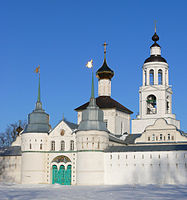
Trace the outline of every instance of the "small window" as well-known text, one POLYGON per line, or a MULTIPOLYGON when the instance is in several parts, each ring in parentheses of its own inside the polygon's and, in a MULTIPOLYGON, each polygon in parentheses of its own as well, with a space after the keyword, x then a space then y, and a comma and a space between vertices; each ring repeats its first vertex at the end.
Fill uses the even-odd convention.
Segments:
POLYGON ((152 141, 155 141, 155 134, 153 134, 152 137, 152 141))
POLYGON ((110 159, 112 159, 112 155, 110 155, 110 159))
POLYGON ((174 136, 172 136, 171 139, 174 140, 174 136))
POLYGON ((150 154, 150 159, 152 159, 152 154, 150 154))
POLYGON ((135 156, 134 154, 134 158, 135 160, 135 156))
POLYGON ((144 159, 144 155, 142 155, 142 159, 144 159))
MULTIPOLYGON (((74 150, 74 141, 72 139, 70 142, 70 150, 74 150)), ((87 142, 87 144, 88 144, 88 143, 87 142)))
POLYGON ((170 134, 168 134, 168 140, 170 140, 170 134))
POLYGON ((120 155, 118 155, 118 161, 120 159, 120 155))
POLYGON ((65 141, 62 140, 61 143, 61 151, 64 151, 65 149, 65 141))
POLYGON ((32 145, 30 143, 30 149, 32 149, 32 145))
POLYGON ((40 144, 40 150, 42 150, 42 144, 40 144))
POLYGON ((150 137, 148 137, 148 141, 150 141, 150 137))
POLYGON ((162 140, 162 134, 160 134, 160 140, 162 140))
POLYGON ((158 136, 156 136, 156 141, 158 141, 158 136))
POLYGON ((55 149, 55 141, 51 141, 51 150, 54 151, 55 149))
POLYGON ((128 158, 127 154, 126 156, 126 160, 128 158))
POLYGON ((104 120, 104 122, 106 126, 107 129, 108 127, 108 120, 104 120))
POLYGON ((160 155, 158 155, 159 160, 160 159, 160 155))

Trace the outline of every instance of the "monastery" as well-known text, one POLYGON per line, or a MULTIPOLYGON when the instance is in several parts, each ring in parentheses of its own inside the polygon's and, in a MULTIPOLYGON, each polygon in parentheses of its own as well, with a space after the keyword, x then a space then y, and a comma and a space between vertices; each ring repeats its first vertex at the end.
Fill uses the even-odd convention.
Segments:
POLYGON ((11 146, 0 150, 0 181, 12 182, 26 184, 53 184, 57 183, 63 185, 105 185, 140 184, 187 184, 187 134, 180 130, 180 122, 172 111, 172 89, 169 83, 169 70, 167 61, 161 55, 161 48, 158 43, 159 37, 155 31, 152 38, 153 42, 150 48, 150 55, 145 61, 142 68, 142 83, 139 89, 139 113, 135 119, 131 120, 131 115, 133 112, 111 97, 111 83, 115 72, 108 65, 106 59, 106 47, 104 53, 104 61, 102 66, 97 70, 96 75, 98 79, 98 96, 96 99, 94 94, 93 73, 92 74, 92 88, 90 100, 76 108, 77 114, 77 124, 72 123, 63 119, 52 129, 49 123, 49 115, 44 111, 40 97, 40 82, 39 87, 38 97, 35 108, 28 116, 28 122, 26 127, 12 144, 11 146))

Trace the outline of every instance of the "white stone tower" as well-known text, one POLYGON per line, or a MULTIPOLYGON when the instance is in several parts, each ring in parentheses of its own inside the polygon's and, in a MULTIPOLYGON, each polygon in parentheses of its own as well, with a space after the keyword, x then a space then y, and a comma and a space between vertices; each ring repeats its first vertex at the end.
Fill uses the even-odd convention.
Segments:
POLYGON ((155 28, 155 32, 152 38, 154 44, 150 48, 150 57, 145 60, 142 70, 143 72, 143 78, 142 85, 139 90, 139 113, 136 119, 132 120, 132 133, 134 134, 138 133, 142 133, 148 125, 152 125, 156 119, 160 118, 164 118, 169 124, 174 124, 179 130, 180 126, 180 121, 176 120, 175 114, 172 114, 172 90, 171 85, 169 85, 168 65, 166 60, 161 56, 161 47, 157 43, 159 38, 156 32, 156 26, 155 28))
POLYGON ((42 108, 42 104, 40 98, 40 74, 39 76, 38 98, 36 104, 36 106, 34 111, 28 115, 28 123, 21 137, 21 145, 22 155, 21 182, 24 184, 34 184, 47 183, 47 161, 45 152, 43 152, 47 150, 47 141, 48 133, 50 129, 49 120, 49 116, 42 108))
POLYGON ((105 124, 103 120, 103 111, 96 105, 96 101, 94 97, 93 75, 92 71, 92 93, 88 107, 82 112, 82 120, 79 125, 78 130, 76 134, 77 148, 78 153, 77 154, 77 185, 104 185, 104 150, 108 147, 109 141, 108 131, 105 124))

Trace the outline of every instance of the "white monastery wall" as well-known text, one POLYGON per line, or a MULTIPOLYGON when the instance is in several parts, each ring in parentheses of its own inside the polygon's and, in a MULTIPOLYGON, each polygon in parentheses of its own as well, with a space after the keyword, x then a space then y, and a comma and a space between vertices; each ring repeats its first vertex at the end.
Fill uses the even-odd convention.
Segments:
POLYGON ((108 185, 135 184, 187 184, 187 178, 186 180, 187 172, 187 155, 186 151, 160 151, 156 152, 132 152, 106 153, 104 154, 105 172, 105 184, 108 185))
POLYGON ((21 156, 3 156, 1 157, 0 158, 0 182, 6 182, 17 183, 21 183, 21 156))

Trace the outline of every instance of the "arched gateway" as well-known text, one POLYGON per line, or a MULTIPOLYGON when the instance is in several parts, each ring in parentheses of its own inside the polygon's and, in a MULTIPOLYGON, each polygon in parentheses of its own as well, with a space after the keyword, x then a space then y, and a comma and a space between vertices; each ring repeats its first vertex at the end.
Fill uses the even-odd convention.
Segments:
POLYGON ((52 170, 52 184, 59 183, 57 184, 66 185, 71 185, 71 161, 68 157, 64 156, 56 156, 58 157, 54 158, 51 164, 52 170))

